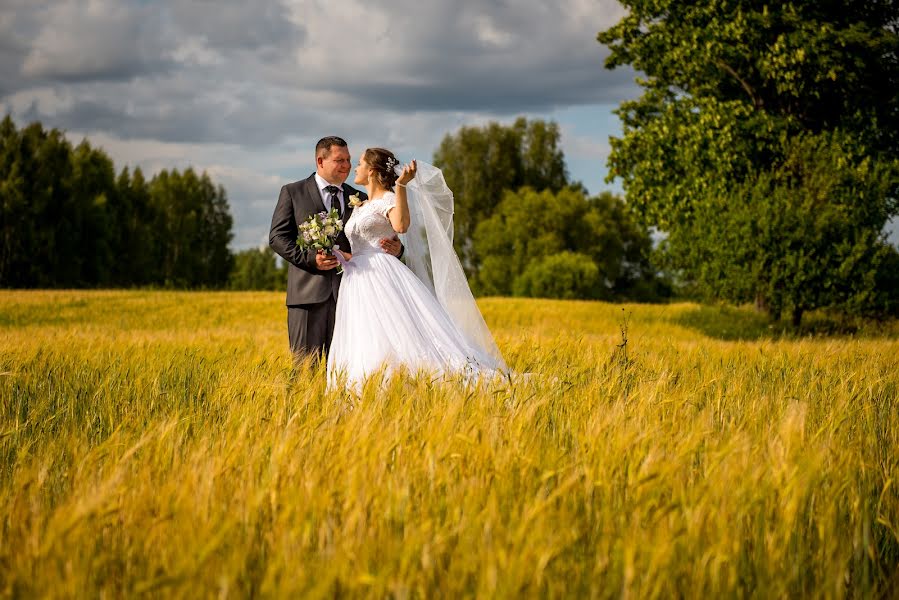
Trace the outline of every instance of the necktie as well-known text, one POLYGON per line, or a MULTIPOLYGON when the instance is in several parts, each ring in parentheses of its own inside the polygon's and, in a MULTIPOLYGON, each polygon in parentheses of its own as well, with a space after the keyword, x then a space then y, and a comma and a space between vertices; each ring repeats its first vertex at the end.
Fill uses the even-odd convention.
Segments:
POLYGON ((329 194, 329 198, 331 209, 337 209, 338 217, 342 219, 343 213, 340 201, 338 195, 339 188, 332 185, 328 185, 325 189, 329 194))

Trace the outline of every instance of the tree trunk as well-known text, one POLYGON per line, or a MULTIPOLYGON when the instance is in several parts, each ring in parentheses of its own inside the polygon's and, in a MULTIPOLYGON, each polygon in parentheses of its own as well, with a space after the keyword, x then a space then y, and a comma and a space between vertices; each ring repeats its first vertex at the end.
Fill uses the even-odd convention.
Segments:
POLYGON ((798 329, 801 323, 802 318, 804 310, 800 307, 794 307, 792 311, 792 324, 794 328, 798 329))
POLYGON ((770 308, 766 299, 761 293, 757 293, 755 297, 755 303, 754 301, 756 311, 766 313, 770 312, 770 308))

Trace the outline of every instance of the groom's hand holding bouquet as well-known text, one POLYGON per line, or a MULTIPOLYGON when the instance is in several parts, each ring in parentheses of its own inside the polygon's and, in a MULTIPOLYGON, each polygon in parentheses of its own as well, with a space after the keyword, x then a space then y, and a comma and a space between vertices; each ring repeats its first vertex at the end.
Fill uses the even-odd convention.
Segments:
POLYGON ((339 247, 335 245, 337 237, 344 227, 343 221, 339 217, 336 209, 327 212, 323 211, 312 215, 299 226, 299 236, 296 243, 302 250, 315 249, 317 253, 316 262, 319 268, 325 270, 341 265, 345 265, 346 261, 339 247))

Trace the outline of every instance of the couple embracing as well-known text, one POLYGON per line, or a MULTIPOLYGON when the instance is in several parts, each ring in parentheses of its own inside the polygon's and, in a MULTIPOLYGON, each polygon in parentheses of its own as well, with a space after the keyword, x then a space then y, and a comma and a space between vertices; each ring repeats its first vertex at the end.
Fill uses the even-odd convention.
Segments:
POLYGON ((288 263, 287 301, 290 347, 296 357, 326 358, 329 384, 359 390, 364 379, 383 368, 388 374, 398 368, 469 377, 493 376, 507 369, 475 302, 452 246, 453 197, 439 169, 425 163, 401 164, 390 150, 369 147, 356 164, 354 183, 366 187, 364 193, 344 183, 353 168, 347 143, 337 136, 320 139, 315 150, 316 172, 304 180, 283 186, 274 212, 270 234, 270 247, 288 263), (298 244, 300 226, 314 215, 335 210, 344 228, 337 234, 334 255, 298 244))

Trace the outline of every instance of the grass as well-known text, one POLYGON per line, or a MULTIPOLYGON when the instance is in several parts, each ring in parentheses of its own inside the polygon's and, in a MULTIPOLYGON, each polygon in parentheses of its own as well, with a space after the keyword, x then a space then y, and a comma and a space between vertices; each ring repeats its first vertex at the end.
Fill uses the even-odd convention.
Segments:
POLYGON ((287 351, 286 316, 281 293, 93 292, 0 292, 0 593, 5 597, 372 597, 882 597, 899 594, 899 328, 894 324, 848 336, 774 334, 752 311, 681 304, 658 306, 484 298, 481 307, 511 368, 531 376, 473 387, 408 375, 366 387, 361 399, 326 390, 324 373, 303 363, 294 369, 287 351), (621 324, 627 319, 627 344, 622 346, 621 324))

